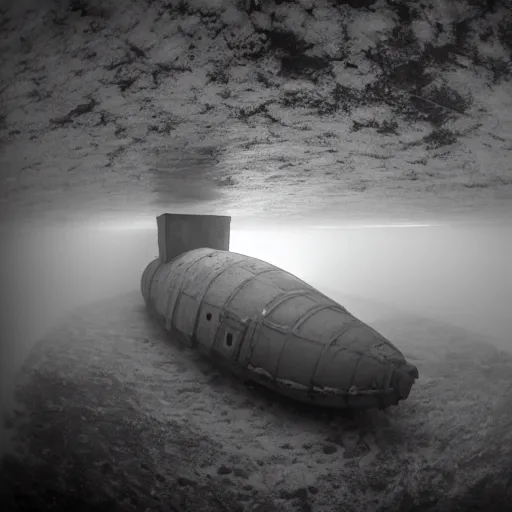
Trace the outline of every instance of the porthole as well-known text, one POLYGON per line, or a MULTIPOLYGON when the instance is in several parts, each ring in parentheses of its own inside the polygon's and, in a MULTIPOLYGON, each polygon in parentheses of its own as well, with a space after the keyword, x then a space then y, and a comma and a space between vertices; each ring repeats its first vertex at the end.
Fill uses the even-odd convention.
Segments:
POLYGON ((226 338, 226 345, 229 347, 231 347, 233 342, 233 337, 231 333, 227 333, 226 338))
POLYGON ((212 315, 212 314, 208 312, 206 315, 206 317, 207 321, 211 321, 212 315))

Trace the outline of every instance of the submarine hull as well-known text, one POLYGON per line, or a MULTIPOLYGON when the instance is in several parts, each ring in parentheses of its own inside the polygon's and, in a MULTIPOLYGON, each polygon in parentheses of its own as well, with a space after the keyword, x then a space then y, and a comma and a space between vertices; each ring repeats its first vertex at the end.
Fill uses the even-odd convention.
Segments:
POLYGON ((407 398, 418 373, 416 367, 407 363, 401 352, 389 341, 369 326, 357 319, 343 307, 297 277, 277 267, 258 259, 224 250, 198 248, 181 254, 166 263, 157 258, 144 269, 141 281, 141 291, 147 306, 168 332, 190 347, 198 350, 245 381, 257 383, 298 401, 333 408, 385 408, 407 398))

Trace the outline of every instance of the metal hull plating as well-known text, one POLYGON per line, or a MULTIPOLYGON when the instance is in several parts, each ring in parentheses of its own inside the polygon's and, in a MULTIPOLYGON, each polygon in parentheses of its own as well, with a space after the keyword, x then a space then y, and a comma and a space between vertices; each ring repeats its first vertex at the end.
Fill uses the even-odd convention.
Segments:
POLYGON ((301 401, 331 407, 386 407, 407 398, 418 373, 415 367, 407 363, 399 350, 376 331, 356 318, 340 305, 298 278, 281 269, 257 259, 231 252, 203 248, 187 252, 162 265, 158 259, 149 264, 142 275, 141 290, 147 306, 159 319, 167 330, 192 347, 196 348, 232 370, 245 380, 255 381, 282 394, 301 401))

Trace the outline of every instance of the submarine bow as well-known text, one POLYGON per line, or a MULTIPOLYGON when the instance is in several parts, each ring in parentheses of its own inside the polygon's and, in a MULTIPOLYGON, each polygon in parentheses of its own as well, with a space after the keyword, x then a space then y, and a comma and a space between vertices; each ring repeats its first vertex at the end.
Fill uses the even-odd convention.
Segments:
POLYGON ((141 280, 141 291, 148 309, 174 337, 205 354, 246 381, 252 381, 299 401, 335 408, 385 408, 407 398, 418 373, 416 367, 408 363, 401 352, 389 341, 372 328, 352 315, 343 307, 297 277, 273 265, 258 259, 216 248, 199 247, 176 255, 166 261, 161 257, 150 263, 144 271, 141 280))

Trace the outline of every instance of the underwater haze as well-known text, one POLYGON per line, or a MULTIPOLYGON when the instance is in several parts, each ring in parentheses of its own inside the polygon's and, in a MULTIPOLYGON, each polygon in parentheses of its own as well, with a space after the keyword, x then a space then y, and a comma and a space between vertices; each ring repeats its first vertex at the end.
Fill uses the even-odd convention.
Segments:
MULTIPOLYGON (((298 276, 336 300, 366 323, 382 317, 387 308, 396 308, 467 329, 493 339, 497 347, 512 351, 512 272, 509 260, 512 253, 512 226, 504 224, 483 224, 472 226, 462 224, 402 227, 366 226, 351 227, 322 226, 300 229, 296 227, 274 229, 264 225, 250 229, 237 228, 235 221, 231 237, 231 250, 266 260, 298 276)), ((138 289, 142 270, 158 253, 156 225, 154 229, 102 228, 93 226, 58 226, 4 227, 0 266, 3 286, 1 292, 2 386, 3 394, 8 393, 14 375, 36 342, 66 314, 76 308, 138 289)))

